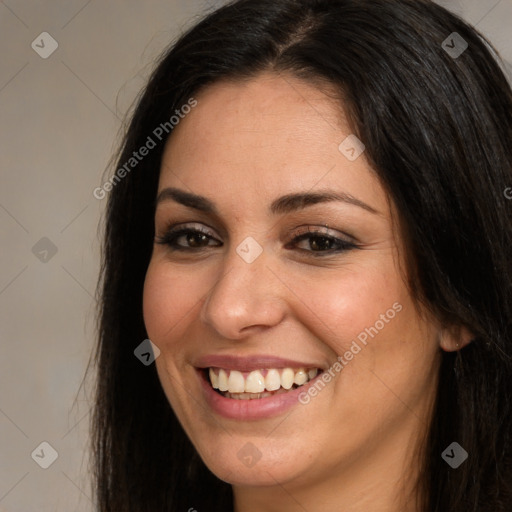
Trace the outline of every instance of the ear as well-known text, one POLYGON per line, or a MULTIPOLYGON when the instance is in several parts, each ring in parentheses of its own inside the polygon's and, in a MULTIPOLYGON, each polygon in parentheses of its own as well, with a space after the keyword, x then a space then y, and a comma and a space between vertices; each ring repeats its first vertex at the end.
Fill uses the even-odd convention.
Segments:
POLYGON ((439 341, 440 347, 443 351, 450 352, 458 351, 466 346, 473 340, 475 336, 468 328, 458 325, 460 326, 454 326, 442 328, 439 341))

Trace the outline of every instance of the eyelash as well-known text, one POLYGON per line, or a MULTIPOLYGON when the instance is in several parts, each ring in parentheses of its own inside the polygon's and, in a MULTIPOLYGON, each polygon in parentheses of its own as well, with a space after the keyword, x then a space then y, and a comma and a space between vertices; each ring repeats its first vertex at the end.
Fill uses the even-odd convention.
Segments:
MULTIPOLYGON (((199 252, 209 247, 218 247, 222 246, 222 242, 218 241, 210 230, 203 228, 179 227, 172 227, 167 230, 163 236, 157 236, 155 241, 159 244, 168 246, 172 251, 195 253, 199 252), (200 246, 196 248, 183 246, 177 243, 179 238, 187 235, 199 235, 209 238, 208 242, 213 240, 219 243, 213 245, 200 246)), ((307 253, 315 257, 327 256, 359 248, 357 244, 329 234, 316 228, 308 227, 306 232, 297 235, 289 242, 285 246, 286 249, 293 249, 296 245, 304 240, 317 240, 321 239, 326 240, 335 247, 326 250, 298 249, 300 252, 307 253)))

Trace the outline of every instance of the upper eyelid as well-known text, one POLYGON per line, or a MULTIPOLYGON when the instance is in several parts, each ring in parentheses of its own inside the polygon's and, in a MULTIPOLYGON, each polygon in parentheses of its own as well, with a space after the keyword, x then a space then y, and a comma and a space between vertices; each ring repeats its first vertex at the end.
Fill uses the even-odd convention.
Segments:
POLYGON ((164 235, 170 233, 189 230, 199 232, 206 234, 210 234, 211 233, 214 238, 218 238, 217 230, 210 226, 204 223, 200 222, 185 222, 179 223, 166 225, 162 231, 164 235), (203 229, 200 228, 203 227, 203 229))
MULTIPOLYGON (((302 225, 297 227, 292 230, 293 233, 292 238, 308 234, 317 235, 322 235, 334 238, 339 238, 338 234, 348 238, 353 239, 355 238, 348 234, 327 226, 302 225)), ((212 232, 212 236, 216 234, 217 230, 211 226, 202 222, 190 221, 192 222, 187 222, 172 224, 172 223, 163 229, 163 233, 166 234, 173 232, 187 229, 204 233, 208 231, 212 232), (206 229, 202 229, 196 226, 206 227, 206 229)))
POLYGON ((335 239, 343 240, 344 242, 356 244, 360 241, 355 237, 346 232, 333 228, 326 226, 315 226, 307 225, 305 226, 300 226, 294 230, 293 229, 294 234, 292 238, 294 238, 309 234, 319 236, 323 236, 335 239), (299 229, 304 228, 302 232, 299 229))

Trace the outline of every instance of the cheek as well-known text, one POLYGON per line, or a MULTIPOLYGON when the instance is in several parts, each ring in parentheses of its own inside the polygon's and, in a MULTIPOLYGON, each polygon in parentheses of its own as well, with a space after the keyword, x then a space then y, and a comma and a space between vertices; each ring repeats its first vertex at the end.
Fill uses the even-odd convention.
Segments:
POLYGON ((343 396, 343 405, 333 397, 333 407, 352 411, 362 417, 370 424, 375 421, 375 416, 386 417, 390 410, 397 414, 403 410, 403 403, 416 404, 427 394, 435 372, 436 345, 432 327, 419 317, 413 301, 402 278, 390 265, 387 273, 382 266, 380 272, 347 273, 343 279, 339 279, 336 288, 323 286, 311 289, 315 299, 315 311, 319 320, 317 324, 322 331, 321 340, 329 340, 332 350, 343 359, 334 373, 341 378, 336 379, 333 389, 336 396, 343 396))
POLYGON ((343 395, 344 408, 351 408, 361 414, 361 403, 368 404, 368 422, 379 407, 401 406, 386 385, 414 401, 431 378, 435 360, 436 348, 431 330, 419 317, 406 285, 391 259, 385 262, 383 257, 378 266, 368 265, 347 265, 343 270, 335 269, 330 276, 326 274, 320 279, 299 279, 289 275, 298 299, 295 303, 295 315, 317 339, 330 348, 333 364, 340 355, 339 364, 331 367, 336 378, 331 389, 334 393, 332 407, 339 407, 334 395, 343 395))
POLYGON ((392 267, 379 266, 378 271, 368 267, 361 268, 354 265, 340 270, 334 268, 332 274, 327 273, 320 279, 296 278, 292 280, 298 299, 296 303, 297 315, 306 320, 309 327, 320 339, 327 343, 338 354, 342 354, 350 348, 353 340, 361 340, 360 346, 364 346, 365 337, 370 339, 367 329, 372 333, 376 323, 379 331, 385 332, 390 330, 391 325, 401 316, 395 311, 408 300, 408 295, 402 283, 392 267), (382 314, 388 322, 381 320, 382 314))
POLYGON ((205 292, 200 280, 188 278, 186 273, 162 261, 151 261, 145 279, 143 297, 143 315, 148 337, 158 345, 176 336, 187 315, 197 306, 200 299, 205 292))

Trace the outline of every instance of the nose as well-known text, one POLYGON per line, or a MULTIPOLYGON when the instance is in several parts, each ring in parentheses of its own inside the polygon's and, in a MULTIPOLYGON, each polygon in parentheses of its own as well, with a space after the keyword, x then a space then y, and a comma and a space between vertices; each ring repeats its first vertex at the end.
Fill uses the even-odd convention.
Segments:
POLYGON ((270 269, 264 253, 252 263, 247 263, 234 252, 222 269, 222 273, 216 283, 207 296, 201 310, 201 320, 215 330, 223 338, 234 340, 242 339, 252 333, 276 326, 283 320, 286 314, 286 303, 283 296, 282 285, 270 269))

